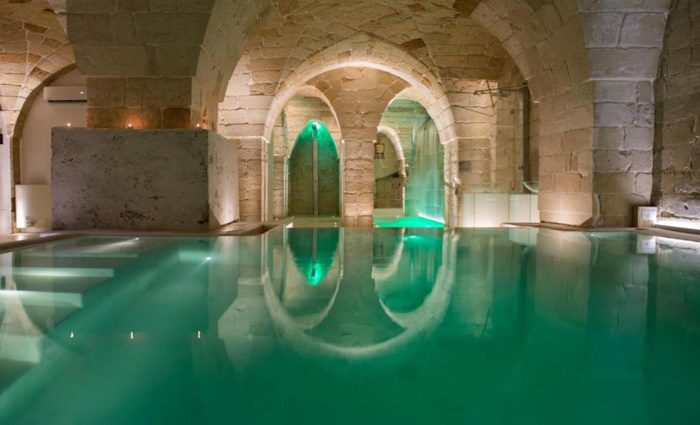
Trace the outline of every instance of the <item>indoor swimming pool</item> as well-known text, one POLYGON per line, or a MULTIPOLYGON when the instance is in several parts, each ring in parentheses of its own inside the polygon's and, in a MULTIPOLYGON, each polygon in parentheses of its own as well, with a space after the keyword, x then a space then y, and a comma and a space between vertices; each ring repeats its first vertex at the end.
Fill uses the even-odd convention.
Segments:
POLYGON ((80 237, 0 253, 0 424, 380 424, 696 424, 700 412, 700 244, 633 233, 611 232, 563 232, 533 228, 472 230, 400 229, 277 228, 259 237, 80 237))

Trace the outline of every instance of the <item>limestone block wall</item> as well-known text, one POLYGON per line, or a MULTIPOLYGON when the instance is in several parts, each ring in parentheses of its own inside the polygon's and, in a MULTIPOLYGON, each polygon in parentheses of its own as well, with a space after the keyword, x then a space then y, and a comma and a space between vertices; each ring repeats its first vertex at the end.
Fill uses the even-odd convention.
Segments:
POLYGON ((164 1, 75 0, 67 2, 67 31, 75 48, 78 67, 88 79, 88 126, 102 128, 125 128, 129 123, 135 128, 186 128, 199 121, 210 112, 216 115, 216 110, 208 111, 205 105, 213 90, 208 86, 217 80, 204 81, 193 78, 197 74, 205 34, 208 29, 213 1, 178 2, 164 1))
MULTIPOLYGON (((587 1, 581 3, 581 14, 593 88, 594 123, 593 128, 593 165, 594 225, 610 226, 631 225, 635 206, 650 204, 651 199, 654 126, 654 103, 653 82, 658 72, 658 61, 662 47, 668 0, 643 2, 587 1)), ((564 142, 568 145, 575 143, 578 136, 585 134, 586 140, 590 137, 588 129, 581 129, 574 137, 564 142)))
POLYGON ((155 230, 204 230, 238 220, 238 175, 237 146, 231 141, 203 130, 150 130, 100 129, 57 128, 53 130, 52 151, 53 227, 58 230, 104 229, 155 230))
POLYGON ((654 175, 654 199, 658 204, 662 217, 668 217, 700 220, 700 3, 689 0, 677 0, 669 14, 659 78, 656 83, 655 90, 657 99, 656 108, 656 127, 654 175))
POLYGON ((403 166, 403 161, 399 161, 394 147, 391 141, 384 135, 380 133, 377 138, 378 142, 383 144, 385 148, 385 155, 383 159, 375 159, 374 164, 374 176, 375 180, 374 199, 374 208, 390 208, 399 209, 403 208, 403 191, 405 178, 401 175, 404 171, 399 169, 403 166))
POLYGON ((224 99, 218 106, 218 131, 228 137, 242 137, 261 136, 264 132, 264 127, 273 97, 274 89, 266 88, 256 81, 256 78, 263 78, 257 72, 258 68, 250 62, 252 57, 248 54, 243 54, 227 86, 224 99))
POLYGON ((390 209, 402 209, 404 205, 403 193, 404 189, 404 178, 391 176, 389 176, 375 180, 375 195, 374 206, 375 208, 390 209))
POLYGON ((463 81, 459 92, 454 91, 447 94, 454 111, 456 131, 458 136, 457 144, 458 160, 460 166, 458 173, 463 192, 487 192, 492 190, 495 176, 494 162, 495 156, 495 138, 497 134, 497 110, 494 103, 499 101, 487 94, 473 94, 477 91, 490 89, 497 90, 499 85, 494 81, 463 81))

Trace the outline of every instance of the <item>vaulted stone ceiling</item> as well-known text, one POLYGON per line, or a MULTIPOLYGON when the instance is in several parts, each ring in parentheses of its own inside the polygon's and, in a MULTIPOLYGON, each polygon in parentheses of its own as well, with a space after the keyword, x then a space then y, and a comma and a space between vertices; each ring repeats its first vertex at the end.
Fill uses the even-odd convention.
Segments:
POLYGON ((8 127, 6 131, 12 135, 13 125, 21 109, 32 90, 46 80, 49 76, 74 62, 73 52, 66 35, 65 31, 51 5, 45 0, 2 0, 0 4, 0 108, 8 127))
POLYGON ((370 34, 382 40, 395 44, 421 61, 431 69, 435 69, 449 87, 464 79, 499 79, 507 54, 501 47, 499 41, 471 19, 466 13, 474 9, 476 2, 456 2, 459 9, 453 6, 453 1, 431 1, 425 2, 364 0, 352 2, 337 0, 322 0, 311 2, 300 2, 292 9, 271 8, 256 27, 254 36, 247 45, 247 51, 254 65, 255 61, 276 62, 277 70, 268 69, 269 81, 283 81, 287 75, 315 54, 334 44, 360 33, 370 34))

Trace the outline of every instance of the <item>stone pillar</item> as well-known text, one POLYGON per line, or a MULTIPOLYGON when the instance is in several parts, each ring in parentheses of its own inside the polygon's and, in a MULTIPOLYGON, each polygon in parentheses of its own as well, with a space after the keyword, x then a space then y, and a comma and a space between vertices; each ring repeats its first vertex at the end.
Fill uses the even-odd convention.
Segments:
MULTIPOLYGON (((590 65, 590 76, 594 86, 593 98, 594 122, 592 135, 593 143, 593 188, 594 211, 592 226, 632 226, 636 206, 647 205, 651 202, 654 134, 654 103, 653 82, 658 73, 658 61, 663 42, 663 35, 666 22, 667 1, 631 3, 625 6, 624 13, 617 13, 595 2, 583 6, 585 39, 590 65)), ((686 34, 681 37, 688 41, 690 36, 686 34)))
POLYGON ((240 174, 239 187, 241 221, 246 222, 257 222, 263 219, 262 212, 263 204, 262 200, 263 192, 263 173, 267 166, 266 158, 267 142, 261 137, 252 137, 248 138, 233 139, 237 142, 239 150, 239 170, 240 174))
POLYGON ((346 68, 341 70, 331 71, 315 78, 311 83, 324 93, 336 111, 344 141, 344 161, 342 174, 343 184, 342 202, 343 206, 343 225, 351 227, 371 227, 373 222, 374 182, 374 144, 376 140, 378 127, 385 109, 398 93, 407 87, 408 83, 390 74, 378 70, 362 68, 346 68))

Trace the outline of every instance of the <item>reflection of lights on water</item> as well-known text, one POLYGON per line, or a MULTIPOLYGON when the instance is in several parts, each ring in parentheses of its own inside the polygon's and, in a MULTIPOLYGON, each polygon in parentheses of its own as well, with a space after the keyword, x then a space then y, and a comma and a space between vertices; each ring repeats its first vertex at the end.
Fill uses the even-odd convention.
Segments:
POLYGON ((439 223, 444 224, 444 218, 432 217, 424 214, 420 214, 419 212, 418 216, 425 219, 433 221, 439 223))
POLYGON ((310 286, 318 286, 322 282, 324 275, 324 269, 322 265, 318 263, 314 262, 310 265, 307 275, 306 279, 310 286))

